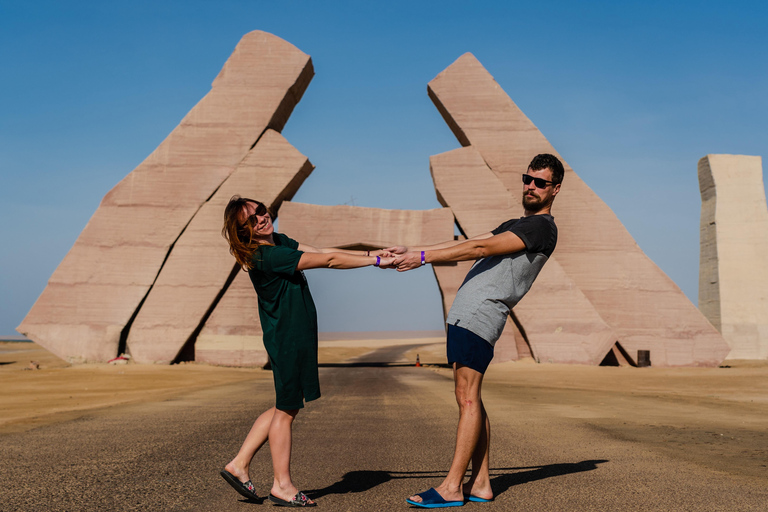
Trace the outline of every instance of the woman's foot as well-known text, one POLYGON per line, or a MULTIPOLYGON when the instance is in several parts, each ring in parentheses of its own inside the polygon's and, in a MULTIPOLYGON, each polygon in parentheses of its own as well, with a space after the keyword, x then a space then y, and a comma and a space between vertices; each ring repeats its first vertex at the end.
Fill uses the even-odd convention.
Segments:
POLYGON ((307 495, 300 491, 295 487, 293 486, 282 489, 273 484, 271 491, 269 491, 269 495, 278 499, 281 501, 288 502, 307 503, 303 505, 296 504, 291 506, 306 507, 311 507, 316 503, 306 496, 307 495))
POLYGON ((297 491, 295 495, 290 499, 285 499, 278 497, 271 492, 268 498, 273 504, 277 506, 300 507, 311 507, 316 506, 315 502, 309 498, 301 491, 297 491))
POLYGON ((249 475, 248 468, 236 465, 235 461, 233 460, 226 465, 224 469, 226 471, 237 478, 239 481, 244 483, 250 480, 249 475))
POLYGON ((225 469, 219 473, 240 495, 252 500, 259 500, 254 487, 254 486, 250 480, 243 482, 236 476, 225 469))

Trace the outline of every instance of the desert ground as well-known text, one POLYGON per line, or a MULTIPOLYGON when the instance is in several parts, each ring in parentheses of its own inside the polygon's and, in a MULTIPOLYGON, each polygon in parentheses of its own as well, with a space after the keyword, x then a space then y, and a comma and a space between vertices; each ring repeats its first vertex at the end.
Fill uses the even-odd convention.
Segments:
MULTIPOLYGON (((719 368, 652 368, 568 366, 521 361, 491 365, 484 382, 484 400, 492 421, 492 482, 497 499, 489 504, 467 503, 471 510, 670 510, 713 511, 766 510, 768 495, 768 362, 727 361, 719 368)), ((268 370, 227 368, 191 363, 169 366, 87 364, 70 366, 33 343, 1 343, 0 348, 0 486, 3 490, 0 510, 249 510, 269 504, 241 499, 217 473, 233 456, 257 413, 271 406, 272 380, 268 370)), ((449 466, 456 419, 450 369, 446 368, 441 339, 323 341, 320 348, 322 397, 299 414, 294 431, 294 480, 326 510, 406 510, 405 497, 438 484, 449 466), (423 367, 413 367, 417 353, 423 367)), ((268 493, 272 476, 267 448, 255 458, 250 472, 260 497, 268 493)))

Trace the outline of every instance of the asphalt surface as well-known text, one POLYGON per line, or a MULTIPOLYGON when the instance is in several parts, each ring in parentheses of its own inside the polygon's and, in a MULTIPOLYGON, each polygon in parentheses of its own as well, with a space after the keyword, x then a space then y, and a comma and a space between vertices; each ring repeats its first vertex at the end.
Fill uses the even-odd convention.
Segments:
MULTIPOLYGON (((270 502, 243 500, 218 474, 235 453, 256 416, 273 403, 271 380, 208 389, 163 402, 117 407, 96 412, 76 420, 0 437, 0 511, 160 510, 229 511, 272 509, 270 502)), ((411 509, 404 498, 438 484, 446 473, 453 448, 457 413, 450 376, 425 368, 365 365, 383 361, 396 361, 409 345, 383 349, 360 360, 358 365, 320 368, 323 396, 300 413, 294 426, 293 481, 318 503, 317 511, 382 511, 411 509)), ((577 418, 563 418, 548 408, 538 408, 516 401, 514 389, 487 385, 483 396, 492 421, 492 484, 497 500, 488 504, 468 503, 463 509, 481 511, 768 511, 768 480, 723 472, 682 460, 593 427, 577 418)), ((271 463, 267 446, 255 457, 250 473, 260 497, 268 493, 271 483, 271 463)))

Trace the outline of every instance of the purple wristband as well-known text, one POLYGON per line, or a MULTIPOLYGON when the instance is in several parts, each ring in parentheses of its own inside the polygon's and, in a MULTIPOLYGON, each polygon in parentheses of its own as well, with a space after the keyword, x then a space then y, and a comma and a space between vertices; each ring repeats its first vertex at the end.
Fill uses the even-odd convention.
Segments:
POLYGON ((376 256, 376 263, 374 265, 377 267, 381 266, 380 265, 380 261, 381 261, 379 256, 376 256))
POLYGON ((426 261, 425 260, 425 251, 421 251, 421 265, 425 265, 426 261))

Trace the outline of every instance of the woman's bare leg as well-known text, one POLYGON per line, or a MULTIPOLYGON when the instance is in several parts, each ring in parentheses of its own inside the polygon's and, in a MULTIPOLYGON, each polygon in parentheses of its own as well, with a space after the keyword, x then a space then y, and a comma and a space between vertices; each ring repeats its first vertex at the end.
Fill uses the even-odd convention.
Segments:
POLYGON ((246 482, 250 480, 249 473, 249 467, 252 460, 256 453, 264 444, 267 441, 271 424, 276 409, 273 407, 263 413, 257 418, 248 434, 235 458, 225 466, 225 470, 237 477, 242 482, 246 482))
POLYGON ((285 410, 276 409, 270 426, 269 433, 270 450, 272 455, 274 475, 274 479, 271 494, 283 500, 289 501, 298 493, 298 489, 291 480, 290 469, 292 442, 292 422, 300 410, 285 410))

